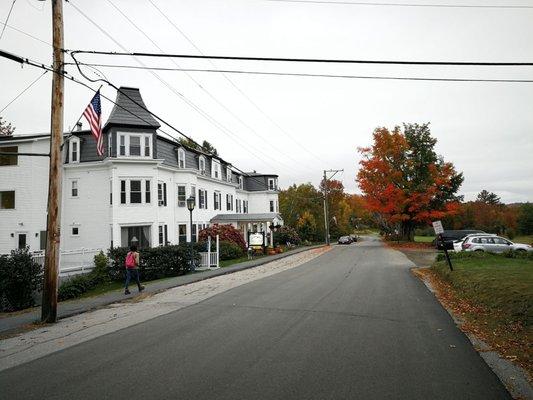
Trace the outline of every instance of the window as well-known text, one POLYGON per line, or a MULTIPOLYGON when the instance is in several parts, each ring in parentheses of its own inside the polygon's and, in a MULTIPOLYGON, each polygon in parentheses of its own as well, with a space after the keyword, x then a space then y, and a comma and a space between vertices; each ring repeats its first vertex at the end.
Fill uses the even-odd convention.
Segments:
POLYGON ((137 240, 139 248, 146 248, 151 246, 151 226, 130 226, 126 227, 121 227, 121 247, 129 247, 133 240, 137 240))
POLYGON ((150 180, 146 180, 145 183, 145 203, 151 203, 151 187, 150 180))
POLYGON ((200 156, 199 159, 199 170, 201 175, 206 175, 206 161, 204 156, 200 156))
POLYGON ((70 139, 69 146, 69 162, 72 163, 79 163, 80 139, 77 137, 73 137, 70 139))
POLYGON ((219 161, 218 160, 212 159, 211 164, 212 176, 210 177, 217 179, 221 179, 221 166, 219 161))
POLYGON ((162 182, 158 182, 158 205, 161 206, 167 206, 167 188, 166 183, 162 182))
POLYGON ((220 193, 218 192, 214 192, 213 195, 213 206, 215 210, 220 210, 220 193))
POLYGON ((241 199, 236 199, 235 202, 235 207, 236 213, 241 213, 242 211, 242 203, 241 199))
POLYGON ((194 224, 192 226, 192 232, 191 241, 193 242, 197 242, 197 230, 198 232, 197 226, 198 225, 194 224))
POLYGON ((186 205, 186 186, 184 185, 178 185, 177 188, 177 195, 178 207, 185 207, 186 205))
POLYGON ((270 212, 274 212, 274 201, 272 200, 270 200, 270 212))
POLYGON ((243 177, 241 176, 238 177, 239 189, 241 189, 242 191, 243 187, 243 177))
POLYGON ((245 214, 248 213, 248 202, 249 201, 245 200, 243 202, 243 211, 245 214))
POLYGON ((178 227, 178 239, 179 243, 183 243, 187 242, 187 224, 179 224, 178 227))
POLYGON ((74 236, 79 236, 79 227, 73 226, 71 229, 71 235, 74 236))
POLYGON ((125 135, 120 135, 119 138, 120 142, 119 149, 119 155, 121 156, 125 156, 126 154, 126 150, 125 139, 126 139, 125 135))
POLYGON ((230 167, 228 166, 226 169, 226 178, 227 182, 231 182, 232 180, 232 172, 230 167))
POLYGON ((132 134, 120 133, 119 136, 119 156, 146 157, 152 157, 152 134, 132 134))
POLYGON ((130 183, 130 203, 135 204, 137 204, 142 203, 142 199, 141 180, 131 180, 130 183))
POLYGON ((39 237, 40 239, 40 250, 46 250, 47 236, 47 231, 40 231, 39 237))
POLYGON ((144 136, 144 156, 146 157, 150 157, 151 155, 151 138, 148 136, 144 136))
POLYGON ((108 156, 111 157, 112 151, 112 134, 110 133, 106 136, 108 136, 108 156))
POLYGON ((183 148, 179 148, 178 151, 178 167, 180 168, 184 168, 186 167, 185 158, 185 151, 183 148))
POLYGON ((141 154, 141 137, 139 136, 130 136, 129 139, 129 155, 132 156, 140 156, 141 154))
POLYGON ((158 233, 159 245, 162 246, 166 245, 168 242, 168 228, 166 224, 162 224, 158 226, 158 233))
POLYGON ((226 210, 228 211, 233 210, 233 195, 229 194, 227 194, 226 199, 226 210))
POLYGON ((15 207, 15 191, 0 191, 0 209, 14 209, 15 207))
POLYGON ((268 189, 271 190, 276 190, 277 188, 277 186, 276 179, 272 178, 269 178, 268 181, 268 189))
POLYGON ((78 181, 76 180, 72 180, 71 183, 71 197, 76 198, 78 197, 78 181))
POLYGON ((199 189, 199 209, 207 209, 208 207, 207 190, 199 189))
POLYGON ((121 204, 126 204, 126 182, 125 180, 121 180, 121 204))
MULTIPOLYGON (((0 155, 0 166, 3 166, 18 165, 18 156, 16 155, 10 156, 12 155, 0 155)), ((18 146, 8 146, 4 147, 0 147, 0 152, 17 153, 18 151, 18 146)))

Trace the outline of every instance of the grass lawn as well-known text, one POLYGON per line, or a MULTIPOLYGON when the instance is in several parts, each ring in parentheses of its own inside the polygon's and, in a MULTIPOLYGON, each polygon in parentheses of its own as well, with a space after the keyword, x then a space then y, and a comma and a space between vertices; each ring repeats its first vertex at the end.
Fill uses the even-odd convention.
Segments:
POLYGON ((533 342, 533 259, 521 258, 508 258, 502 255, 479 253, 466 256, 462 255, 452 258, 454 272, 449 271, 445 261, 438 261, 431 268, 448 286, 452 309, 460 314, 465 320, 465 329, 475 334, 505 356, 520 363, 531 373, 533 369, 533 347, 529 345, 533 342))
POLYGON ((433 236, 414 236, 414 240, 415 242, 424 243, 430 243, 436 238, 433 236))

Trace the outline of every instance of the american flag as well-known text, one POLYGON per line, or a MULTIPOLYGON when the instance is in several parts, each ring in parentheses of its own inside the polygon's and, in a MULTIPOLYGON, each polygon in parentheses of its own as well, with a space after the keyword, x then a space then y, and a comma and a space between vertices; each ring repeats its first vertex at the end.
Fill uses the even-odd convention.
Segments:
POLYGON ((87 120, 90 126, 91 131, 97 143, 97 154, 102 157, 104 153, 103 138, 101 123, 101 106, 100 95, 99 90, 94 96, 88 105, 83 114, 87 120))

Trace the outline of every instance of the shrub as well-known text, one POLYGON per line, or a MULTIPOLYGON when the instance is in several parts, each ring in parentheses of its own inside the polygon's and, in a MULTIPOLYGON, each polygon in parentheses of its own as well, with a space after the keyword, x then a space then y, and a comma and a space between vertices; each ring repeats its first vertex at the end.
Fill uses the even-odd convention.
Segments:
POLYGON ((274 234, 274 243, 276 246, 281 244, 286 245, 284 244, 290 243, 295 245, 299 245, 301 243, 301 239, 295 229, 286 225, 279 228, 274 234))
POLYGON ((58 300, 62 301, 78 297, 90 290, 94 288, 98 283, 94 276, 92 272, 88 274, 82 274, 76 275, 69 279, 63 282, 60 286, 58 290, 58 300))
POLYGON ((94 264, 95 266, 91 273, 94 279, 99 283, 103 282, 107 282, 110 280, 109 271, 109 260, 107 256, 100 250, 100 253, 94 256, 94 264))
MULTIPOLYGON (((169 276, 183 275, 191 270, 190 260, 192 256, 194 268, 198 266, 200 261, 200 257, 197 246, 191 246, 187 243, 177 245, 161 246, 153 248, 146 248, 140 251, 140 260, 139 271, 143 280, 151 280, 169 276)), ((109 275, 113 280, 118 281, 124 279, 125 273, 125 260, 128 250, 126 247, 109 248, 108 254, 110 262, 109 269, 109 275)))
POLYGON ((223 225, 215 224, 212 226, 204 229, 199 232, 199 241, 205 242, 210 235, 213 240, 218 234, 220 241, 232 242, 242 248, 243 251, 246 251, 246 243, 241 232, 237 229, 230 225, 223 225))
POLYGON ((13 311, 35 306, 34 293, 41 289, 42 279, 42 267, 34 261, 28 247, 11 251, 10 255, 0 256, 0 309, 3 311, 13 311))
POLYGON ((234 243, 226 241, 221 241, 219 245, 220 245, 220 252, 219 256, 220 260, 229 260, 239 258, 245 256, 245 251, 238 245, 234 243))

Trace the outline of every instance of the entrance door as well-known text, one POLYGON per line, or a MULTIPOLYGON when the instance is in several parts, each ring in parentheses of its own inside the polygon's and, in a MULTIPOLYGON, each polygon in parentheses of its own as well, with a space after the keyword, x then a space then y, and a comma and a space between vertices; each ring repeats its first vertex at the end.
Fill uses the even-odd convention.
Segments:
POLYGON ((27 237, 25 233, 19 233, 18 236, 18 249, 23 249, 25 248, 27 244, 27 240, 26 239, 27 237))

